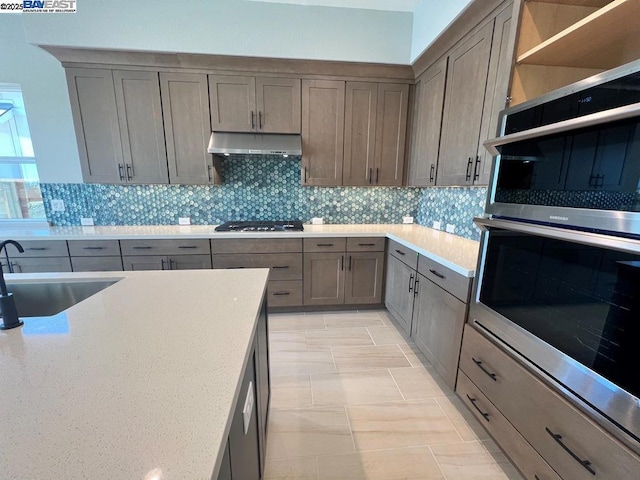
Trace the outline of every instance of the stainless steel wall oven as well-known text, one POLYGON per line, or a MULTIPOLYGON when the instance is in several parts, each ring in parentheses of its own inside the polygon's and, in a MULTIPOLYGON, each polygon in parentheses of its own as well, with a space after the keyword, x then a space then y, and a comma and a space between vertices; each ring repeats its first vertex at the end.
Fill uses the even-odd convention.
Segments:
POLYGON ((496 155, 484 218, 474 219, 482 230, 481 252, 468 321, 501 343, 609 431, 640 453, 640 60, 501 113, 501 136, 484 144, 496 155))

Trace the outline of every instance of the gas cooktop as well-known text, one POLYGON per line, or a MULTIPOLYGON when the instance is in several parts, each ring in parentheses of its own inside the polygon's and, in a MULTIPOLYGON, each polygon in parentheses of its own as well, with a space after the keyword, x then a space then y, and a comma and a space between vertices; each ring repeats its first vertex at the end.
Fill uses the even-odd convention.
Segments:
POLYGON ((304 229, 301 221, 295 220, 297 221, 230 221, 216 227, 214 231, 225 232, 270 232, 293 231, 303 231, 304 229))

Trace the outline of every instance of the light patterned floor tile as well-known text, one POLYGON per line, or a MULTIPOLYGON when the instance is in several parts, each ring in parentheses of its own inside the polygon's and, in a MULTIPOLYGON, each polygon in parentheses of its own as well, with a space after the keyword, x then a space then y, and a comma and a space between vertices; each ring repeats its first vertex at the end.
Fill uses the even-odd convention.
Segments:
POLYGON ((441 377, 433 370, 429 370, 420 366, 421 367, 401 368, 395 368, 390 370, 401 392, 406 399, 432 398, 453 395, 455 393, 449 388, 441 377))
POLYGON ((307 343, 310 347, 335 346, 355 346, 374 345, 367 329, 363 327, 356 328, 346 328, 322 330, 315 330, 306 332, 307 343))
POLYGON ((347 407, 350 422, 357 450, 361 451, 456 442, 461 441, 460 437, 451 423, 433 399, 424 399, 400 402, 381 403, 377 404, 347 407))
POLYGON ((323 408, 288 410, 271 410, 268 430, 267 459, 284 459, 307 456, 340 454, 354 452, 353 441, 344 407, 329 407, 323 408))
POLYGON ((302 457, 283 460, 267 460, 265 466, 265 474, 263 480, 318 480, 317 457, 302 457))
POLYGON ((362 452, 345 455, 318 457, 320 480, 443 480, 444 477, 428 447, 412 447, 414 448, 394 449, 371 452, 362 452))
POLYGON ((466 442, 463 443, 430 446, 432 451, 447 480, 506 480, 510 478, 501 467, 494 462, 491 456, 479 442, 466 442))
POLYGON ((270 332, 269 337, 269 347, 271 352, 280 351, 302 351, 307 350, 306 331, 287 331, 285 332, 270 332))
POLYGON ((279 352, 275 352, 271 359, 271 372, 273 376, 284 375, 302 375, 316 373, 331 373, 336 371, 332 355, 330 351, 283 351, 279 352))
POLYGON ((454 396, 439 397, 435 399, 453 424, 463 440, 489 439, 491 437, 476 418, 462 402, 458 397, 454 396))
POLYGON ((433 368, 433 367, 426 357, 419 351, 417 346, 412 342, 407 342, 404 344, 400 344, 400 347, 404 354, 414 367, 423 366, 427 368, 433 368))
POLYGON ((271 403, 271 408, 282 409, 308 408, 312 406, 311 384, 309 375, 293 375, 291 376, 272 376, 271 403))
POLYGON ((310 330, 325 329, 325 325, 323 315, 303 315, 299 314, 291 315, 269 315, 269 326, 270 332, 280 332, 291 331, 310 330))
POLYGON ((332 348, 337 370, 338 372, 364 370, 379 368, 410 367, 411 365, 403 353, 397 345, 390 345, 386 346, 343 347, 332 348))
POLYGON ((376 312, 361 313, 353 312, 342 312, 340 313, 327 313, 323 315, 326 326, 329 329, 349 328, 358 327, 367 327, 384 326, 383 322, 376 312))
POLYGON ((378 370, 332 374, 320 374, 311 376, 311 386, 314 405, 334 405, 357 404, 403 400, 402 396, 388 370, 378 370))
POLYGON ((405 344, 409 341, 408 337, 402 334, 399 329, 394 326, 389 327, 370 327, 367 329, 376 345, 382 345, 405 344))

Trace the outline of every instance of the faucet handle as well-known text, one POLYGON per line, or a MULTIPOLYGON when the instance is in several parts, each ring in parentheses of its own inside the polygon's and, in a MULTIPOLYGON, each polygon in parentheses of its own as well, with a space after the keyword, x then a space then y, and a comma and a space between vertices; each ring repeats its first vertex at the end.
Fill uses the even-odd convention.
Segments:
POLYGON ((0 309, 2 313, 2 318, 4 322, 0 327, 0 330, 6 330, 15 328, 23 325, 23 321, 19 319, 15 304, 15 301, 12 293, 7 293, 9 294, 0 296, 0 309))

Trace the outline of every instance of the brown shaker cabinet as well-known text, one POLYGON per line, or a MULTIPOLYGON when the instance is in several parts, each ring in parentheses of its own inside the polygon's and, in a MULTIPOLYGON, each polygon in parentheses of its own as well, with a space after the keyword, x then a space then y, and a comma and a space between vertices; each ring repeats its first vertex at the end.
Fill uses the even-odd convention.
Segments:
POLYGON ((384 270, 384 252, 348 252, 345 260, 346 264, 345 287, 345 304, 374 304, 381 303, 382 295, 382 285, 384 270))
POLYGON ((220 75, 209 75, 209 85, 211 108, 211 126, 214 131, 241 132, 288 133, 301 133, 301 92, 300 79, 294 78, 261 77, 220 75))
POLYGON ((206 74, 168 73, 161 72, 160 77, 160 82, 170 182, 182 184, 220 184, 221 180, 212 155, 206 152, 211 132, 210 127, 209 95, 206 74))
POLYGON ((438 161, 438 154, 442 121, 442 112, 444 101, 447 61, 446 56, 430 67, 419 77, 415 87, 411 150, 409 160, 409 166, 408 185, 413 186, 435 186, 438 161))
POLYGON ((344 267, 345 257, 345 252, 331 252, 327 253, 304 253, 304 272, 303 289, 304 287, 303 299, 304 305, 329 305, 344 304, 344 293, 345 271, 344 267))
POLYGON ((387 257, 386 276, 385 305, 405 331, 409 334, 411 330, 411 324, 413 312, 414 294, 414 288, 417 275, 416 270, 403 262, 390 253, 387 257))
POLYGON ((302 80, 302 184, 307 185, 330 186, 337 186, 342 185, 345 106, 345 81, 311 80, 302 80))
POLYGON ((474 169, 478 148, 483 111, 485 91, 490 58, 493 29, 493 20, 480 30, 466 39, 448 55, 448 68, 437 173, 439 186, 455 185, 472 185, 474 178, 474 169))
POLYGON ((344 155, 342 184, 355 186, 370 185, 375 183, 375 143, 377 108, 378 83, 352 82, 346 82, 346 89, 345 100, 344 155))
POLYGON ((407 130, 407 120, 409 89, 409 84, 379 84, 378 89, 374 163, 375 173, 375 184, 382 186, 398 186, 402 185, 403 180, 405 153, 405 146, 407 130))

